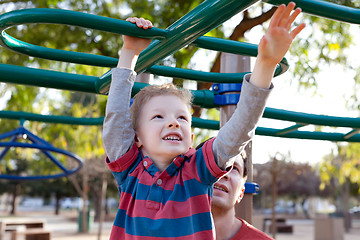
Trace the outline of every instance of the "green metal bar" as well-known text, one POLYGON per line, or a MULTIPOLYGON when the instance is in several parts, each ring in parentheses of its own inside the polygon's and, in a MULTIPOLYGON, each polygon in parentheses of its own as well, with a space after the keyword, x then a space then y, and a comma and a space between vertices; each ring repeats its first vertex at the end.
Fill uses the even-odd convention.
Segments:
MULTIPOLYGON (((360 142, 360 134, 355 132, 351 137, 347 134, 338 133, 301 131, 293 131, 280 135, 277 133, 283 129, 278 129, 259 127, 255 130, 257 135, 269 136, 287 138, 305 139, 316 140, 340 141, 351 142, 360 142)), ((21 112, 4 111, 0 111, 0 118, 3 118, 17 120, 25 119, 29 121, 34 121, 54 123, 68 124, 77 125, 102 125, 104 117, 94 118, 78 118, 66 116, 53 116, 21 112)), ((192 127, 202 128, 206 129, 219 130, 219 122, 214 120, 210 120, 193 117, 192 120, 192 127)))
POLYGON ((146 72, 153 74, 158 75, 169 77, 175 77, 179 78, 199 81, 206 82, 211 82, 232 83, 241 83, 245 74, 248 73, 224 73, 206 72, 179 68, 163 66, 159 65, 155 65, 148 69, 146 72))
POLYGON ((257 136, 258 135, 277 137, 286 138, 305 139, 312 140, 324 140, 337 142, 341 141, 348 142, 360 142, 360 134, 356 134, 349 138, 345 138, 345 135, 341 133, 318 132, 302 131, 297 131, 291 132, 281 136, 277 135, 278 129, 277 129, 258 127, 255 132, 257 136))
POLYGON ((287 128, 282 129, 277 132, 277 136, 278 135, 280 136, 290 132, 292 132, 306 125, 302 124, 296 124, 287 128))
POLYGON ((268 118, 287 121, 296 122, 302 124, 310 124, 327 126, 338 127, 360 128, 360 118, 337 117, 333 116, 319 115, 290 111, 279 109, 270 108, 266 108, 263 117, 268 118))
MULTIPOLYGON (((103 67, 116 67, 118 59, 111 57, 99 55, 69 51, 65 50, 53 49, 39 46, 24 42, 9 35, 4 31, 0 35, 5 46, 14 51, 20 53, 34 57, 65 62, 103 67)), ((237 54, 241 54, 256 57, 257 55, 257 45, 253 44, 229 40, 210 37, 201 37, 194 42, 200 41, 202 43, 196 45, 197 47, 201 47, 212 50, 237 54)), ((282 68, 279 73, 285 72, 288 68, 288 64, 285 58, 284 58, 277 67, 282 68)), ((161 73, 161 69, 164 69, 164 72, 171 72, 170 69, 166 71, 164 66, 154 66, 156 69, 154 74, 165 76, 166 73, 161 73)), ((222 73, 217 73, 217 78, 223 78, 222 73)), ((183 74, 180 69, 176 70, 179 74, 183 74)), ((152 67, 150 67, 148 71, 152 72, 152 67)), ((187 77, 185 79, 191 79, 193 78, 187 77)), ((184 68, 184 72, 188 71, 184 68)), ((276 77, 278 74, 275 74, 276 77)))
MULTIPOLYGON (((27 43, 14 38, 4 32, 2 33, 6 46, 11 46, 11 49, 17 52, 31 56, 36 57, 53 60, 81 64, 103 67, 116 67, 118 59, 116 58, 85 53, 73 52, 64 50, 52 49, 27 43)), ((242 82, 243 76, 247 73, 215 73, 186 69, 176 68, 164 66, 158 66, 156 65, 149 68, 146 72, 167 77, 175 77, 198 81, 228 83, 237 83, 242 82)), ((235 43, 231 43, 230 47, 224 44, 225 48, 218 47, 218 50, 241 54, 241 53, 246 54, 251 53, 251 56, 256 56, 257 52, 257 45, 240 43, 235 41, 230 41, 235 43), (245 50, 249 45, 252 50, 250 51, 245 50), (238 43, 239 50, 235 47, 238 43), (241 51, 242 48, 246 51, 241 51)), ((284 72, 288 69, 288 65, 286 59, 283 59, 281 63, 277 67, 275 75, 276 76, 284 72)), ((211 42, 220 46, 222 41, 227 41, 224 39, 218 39, 215 41, 211 38, 211 42)), ((97 92, 103 92, 103 91, 97 89, 97 92)), ((209 38, 208 38, 203 42, 207 42, 209 38)), ((98 80, 101 81, 107 81, 105 80, 98 80)), ((102 83, 97 84, 102 85, 102 83)))
POLYGON ((39 46, 24 42, 13 37, 9 35, 4 31, 0 34, 0 44, 15 52, 23 54, 34 57, 65 62, 88 65, 92 66, 107 67, 116 67, 118 59, 111 57, 85 53, 75 52, 57 49, 53 49, 39 46))
POLYGON ((306 13, 339 21, 356 24, 360 24, 360 9, 348 7, 333 3, 324 1, 316 0, 265 0, 263 1, 275 5, 279 5, 283 3, 295 2, 297 7, 299 7, 306 13))
POLYGON ((0 118, 3 118, 16 120, 25 119, 29 121, 34 121, 50 123, 68 124, 75 125, 102 125, 104 117, 94 118, 78 118, 67 116, 61 116, 45 115, 30 113, 24 112, 4 111, 0 111, 0 118))
MULTIPOLYGON (((20 112, 8 111, 0 111, 0 118, 15 120, 23 121, 25 120, 30 121, 34 121, 50 123, 62 124, 77 125, 102 125, 105 117, 91 118, 79 118, 68 116, 61 116, 47 115, 37 114, 24 112, 18 111, 20 112)), ((212 129, 216 130, 219 129, 219 121, 200 119, 202 118, 192 117, 192 127, 207 129, 212 129)))
MULTIPOLYGON (((95 86, 99 78, 90 76, 60 72, 52 71, 50 70, 36 69, 19 66, 4 64, 0 64, 0 82, 35 86, 42 87, 60 89, 64 90, 77 91, 92 93, 99 93, 96 86, 95 86)), ((209 90, 191 90, 194 97, 193 104, 206 108, 211 108, 215 106, 214 101, 214 93, 209 90)), ((149 84, 135 82, 132 91, 132 96, 133 96, 144 87, 149 84)), ((104 92, 107 89, 103 88, 104 92)))
POLYGON ((258 0, 241 0, 243 1, 235 0, 208 0, 205 1, 167 28, 168 34, 166 39, 158 40, 154 40, 147 49, 145 49, 139 57, 136 67, 136 72, 142 72, 151 66, 157 63, 181 48, 191 43, 201 36, 223 23, 234 15, 244 10, 256 2, 258 0))
POLYGON ((60 72, 53 71, 49 70, 37 69, 13 65, 5 64, 0 64, 0 81, 8 83, 28 85, 42 87, 84 92, 96 93, 95 86, 95 81, 99 78, 90 76, 75 74, 60 72))
POLYGON ((120 34, 122 34, 144 38, 154 38, 161 39, 166 37, 168 31, 156 28, 146 30, 138 28, 132 23, 122 20, 106 17, 85 13, 61 9, 37 8, 16 10, 2 14, 0 17, 0 29, 1 31, 9 27, 22 24, 35 23, 62 24, 87 28, 120 34))
MULTIPOLYGON (((197 47, 213 50, 217 51, 243 55, 257 57, 258 51, 258 46, 255 44, 241 42, 232 40, 222 39, 212 37, 202 36, 195 40, 192 44, 197 47)), ((289 67, 289 65, 285 57, 278 65, 275 71, 275 77, 287 71, 289 67)))

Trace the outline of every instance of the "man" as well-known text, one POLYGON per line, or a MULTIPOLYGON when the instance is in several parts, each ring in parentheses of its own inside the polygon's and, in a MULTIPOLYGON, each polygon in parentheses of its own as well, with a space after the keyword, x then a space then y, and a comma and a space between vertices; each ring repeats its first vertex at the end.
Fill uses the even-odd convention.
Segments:
POLYGON ((214 184, 214 188, 211 209, 214 221, 216 232, 216 240, 239 240, 243 239, 252 240, 271 240, 272 238, 268 236, 245 221, 239 218, 235 217, 235 204, 239 203, 244 196, 245 184, 247 177, 247 167, 246 165, 247 161, 245 152, 243 152, 237 156, 231 171, 214 184))

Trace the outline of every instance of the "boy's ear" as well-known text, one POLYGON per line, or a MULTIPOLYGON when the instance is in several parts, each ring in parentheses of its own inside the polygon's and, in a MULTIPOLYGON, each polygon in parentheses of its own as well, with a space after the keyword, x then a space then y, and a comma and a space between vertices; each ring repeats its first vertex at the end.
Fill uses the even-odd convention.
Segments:
POLYGON ((135 131, 135 135, 134 139, 137 146, 139 149, 142 145, 142 144, 139 138, 138 137, 137 133, 135 131))
POLYGON ((194 135, 195 134, 191 133, 191 147, 193 143, 193 139, 194 135))
POLYGON ((239 196, 236 201, 237 204, 240 203, 244 196, 245 186, 244 184, 241 190, 241 192, 239 196))

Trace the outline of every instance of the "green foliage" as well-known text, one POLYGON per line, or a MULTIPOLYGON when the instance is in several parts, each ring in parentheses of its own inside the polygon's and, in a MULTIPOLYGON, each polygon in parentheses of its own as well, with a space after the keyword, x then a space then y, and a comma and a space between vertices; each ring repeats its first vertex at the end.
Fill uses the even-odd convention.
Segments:
MULTIPOLYGON (((316 91, 317 82, 316 79, 318 75, 321 71, 321 67, 326 65, 337 64, 344 66, 344 69, 356 69, 358 66, 353 66, 347 60, 346 50, 354 46, 353 37, 350 31, 350 24, 313 16, 303 14, 303 18, 307 25, 307 29, 301 35, 293 44, 290 50, 291 58, 290 62, 294 79, 300 82, 300 87, 311 88, 316 91)), ((331 2, 351 7, 359 7, 359 1, 341 1, 335 0, 331 2)))
MULTIPOLYGON (((348 181, 354 184, 358 184, 360 181, 360 152, 359 143, 350 143, 346 145, 337 144, 337 152, 333 151, 330 155, 325 156, 323 160, 319 166, 321 183, 320 188, 324 188, 325 185, 332 183, 336 187, 341 187, 348 181)), ((358 194, 360 193, 360 189, 359 187, 358 194)))

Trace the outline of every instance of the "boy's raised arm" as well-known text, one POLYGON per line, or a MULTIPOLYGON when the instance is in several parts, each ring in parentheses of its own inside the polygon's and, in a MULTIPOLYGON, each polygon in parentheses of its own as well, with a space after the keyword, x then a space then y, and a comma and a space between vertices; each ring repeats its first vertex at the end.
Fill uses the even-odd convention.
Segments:
MULTIPOLYGON (((103 143, 109 161, 114 161, 126 153, 133 144, 135 134, 132 126, 132 122, 130 114, 130 105, 131 91, 136 75, 134 70, 138 57, 142 50, 146 48, 150 43, 152 39, 144 39, 123 35, 124 44, 119 57, 117 68, 112 69, 112 81, 110 87, 106 108, 106 112, 103 127, 103 143)), ((150 21, 140 18, 129 18, 126 20, 134 23, 139 27, 145 29, 153 27, 150 21)))
POLYGON ((287 7, 283 4, 278 7, 272 18, 268 29, 266 33, 262 38, 258 46, 258 53, 255 65, 249 82, 258 87, 268 89, 270 86, 275 70, 276 66, 283 58, 289 49, 295 37, 302 31, 305 26, 304 22, 291 31, 291 27, 294 21, 301 11, 300 7, 294 10, 295 6, 295 2, 290 2, 287 7))
POLYGON ((233 115, 227 123, 221 128, 217 137, 214 141, 213 150, 218 162, 220 168, 225 169, 233 164, 234 158, 244 149, 246 145, 252 138, 259 120, 262 116, 268 96, 272 87, 271 82, 277 65, 285 55, 294 39, 301 31, 305 26, 304 22, 291 31, 291 26, 301 11, 299 8, 295 9, 295 3, 291 2, 286 7, 284 4, 279 7, 272 17, 268 30, 261 40, 258 47, 258 56, 252 74, 246 76, 244 80, 240 99, 233 115))

